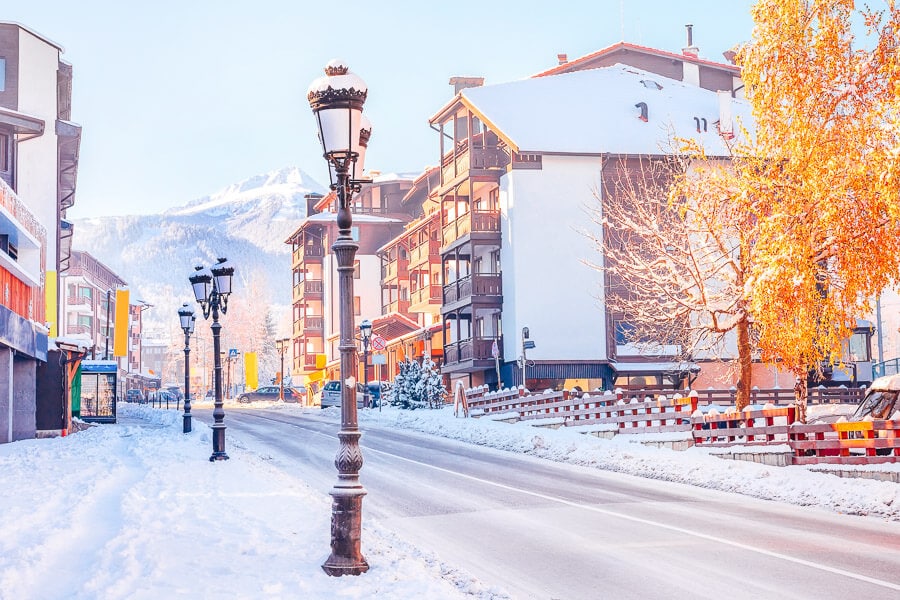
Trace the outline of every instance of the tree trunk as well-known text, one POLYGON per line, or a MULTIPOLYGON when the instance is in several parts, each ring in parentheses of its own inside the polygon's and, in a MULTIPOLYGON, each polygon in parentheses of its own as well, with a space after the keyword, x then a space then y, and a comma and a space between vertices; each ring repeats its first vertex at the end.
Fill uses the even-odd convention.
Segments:
POLYGON ((807 411, 808 389, 806 375, 805 373, 797 377, 794 389, 795 393, 795 402, 797 409, 797 421, 805 424, 807 421, 807 411))
POLYGON ((750 340, 750 323, 746 318, 739 321, 737 325, 737 344, 740 374, 737 384, 736 407, 738 411, 742 411, 750 402, 750 393, 752 381, 752 348, 750 340))

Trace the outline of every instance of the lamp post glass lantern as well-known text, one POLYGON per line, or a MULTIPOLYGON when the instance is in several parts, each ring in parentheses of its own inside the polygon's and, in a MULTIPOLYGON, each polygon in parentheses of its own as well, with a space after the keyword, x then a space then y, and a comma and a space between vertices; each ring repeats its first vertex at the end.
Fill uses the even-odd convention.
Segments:
POLYGON ((214 391, 215 397, 213 415, 214 419, 212 440, 214 449, 209 461, 225 460, 229 458, 225 451, 225 434, 222 381, 221 345, 220 341, 221 327, 219 320, 219 310, 223 315, 227 313, 227 302, 232 289, 232 281, 234 269, 225 258, 219 258, 217 264, 208 269, 201 266, 195 267, 195 272, 189 278, 196 300, 200 305, 205 320, 212 316, 212 323, 214 367, 214 391))
POLYGON ((191 414, 190 375, 190 364, 189 360, 190 350, 190 336, 194 331, 196 318, 193 309, 190 308, 188 303, 184 303, 178 312, 181 327, 185 336, 185 346, 184 351, 185 357, 184 378, 184 404, 183 427, 183 433, 188 433, 192 431, 191 414))
POLYGON ((358 575, 368 570, 368 565, 360 550, 361 511, 362 499, 366 492, 358 480, 363 458, 359 445, 355 377, 358 359, 354 333, 353 288, 354 259, 358 246, 351 235, 352 215, 350 208, 353 192, 359 192, 362 181, 356 177, 364 172, 363 153, 371 134, 371 124, 363 120, 362 111, 367 95, 367 87, 364 81, 352 72, 342 60, 332 60, 325 66, 325 76, 318 78, 309 86, 307 97, 315 119, 324 157, 328 163, 332 189, 336 194, 338 202, 337 217, 338 236, 331 248, 337 260, 338 282, 340 375, 341 387, 341 428, 338 435, 340 445, 335 460, 339 478, 330 493, 332 498, 331 554, 322 566, 326 573, 333 576, 358 575))

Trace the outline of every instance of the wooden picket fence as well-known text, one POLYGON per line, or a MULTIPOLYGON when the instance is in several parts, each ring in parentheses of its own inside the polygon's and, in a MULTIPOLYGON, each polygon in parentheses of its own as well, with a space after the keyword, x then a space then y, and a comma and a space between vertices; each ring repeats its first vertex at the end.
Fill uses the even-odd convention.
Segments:
MULTIPOLYGON (((472 415, 497 415, 510 419, 560 427, 586 426, 619 434, 640 434, 689 431, 693 444, 702 447, 727 447, 736 449, 764 446, 785 446, 790 454, 790 464, 873 464, 900 461, 900 420, 802 424, 796 422, 796 408, 792 405, 778 405, 771 400, 786 398, 779 394, 763 395, 773 390, 758 390, 755 399, 769 401, 761 408, 756 404, 739 413, 730 405, 721 413, 717 408, 731 392, 692 391, 686 396, 668 396, 654 392, 600 392, 588 393, 561 391, 530 392, 522 388, 489 392, 486 387, 475 387, 465 392, 472 415), (703 405, 707 411, 698 410, 703 405)), ((836 388, 815 388, 819 393, 818 400, 830 402, 835 398, 853 398, 857 402, 859 393, 835 392, 836 388)))

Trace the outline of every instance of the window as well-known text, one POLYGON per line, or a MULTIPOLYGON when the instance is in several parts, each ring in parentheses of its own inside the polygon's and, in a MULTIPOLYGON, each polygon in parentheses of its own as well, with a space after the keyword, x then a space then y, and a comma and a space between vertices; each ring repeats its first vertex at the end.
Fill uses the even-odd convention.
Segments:
POLYGON ((0 58, 0 92, 5 91, 6 71, 6 58, 0 58))
POLYGON ((359 296, 354 296, 353 302, 354 308, 354 315, 359 316, 361 315, 361 301, 359 296))
POLYGON ((360 279, 361 273, 360 262, 361 261, 357 260, 354 263, 354 267, 353 278, 356 279, 360 279))

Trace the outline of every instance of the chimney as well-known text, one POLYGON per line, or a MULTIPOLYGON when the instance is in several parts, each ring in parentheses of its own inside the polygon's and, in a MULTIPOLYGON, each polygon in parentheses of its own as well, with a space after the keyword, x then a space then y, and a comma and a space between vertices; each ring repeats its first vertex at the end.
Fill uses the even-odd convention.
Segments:
POLYGON ((454 86, 454 95, 459 94, 460 91, 467 88, 478 87, 482 86, 484 82, 484 77, 451 77, 449 81, 450 85, 454 86))
POLYGON ((567 55, 566 53, 559 53, 561 54, 557 54, 558 65, 562 65, 567 63, 568 62, 567 55))
POLYGON ((693 39, 692 32, 693 24, 686 24, 687 42, 687 46, 682 49, 683 54, 690 57, 697 58, 699 54, 699 49, 693 45, 693 39))

